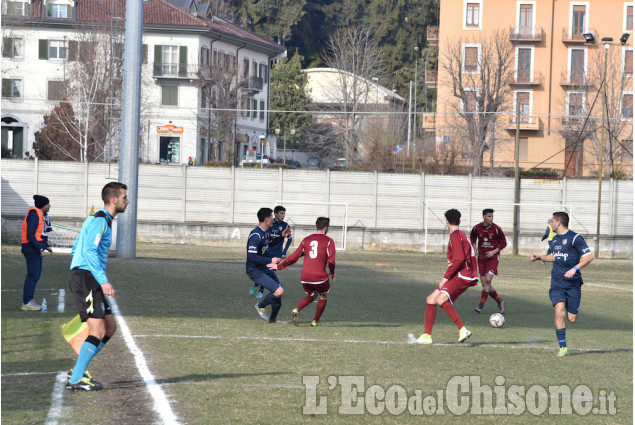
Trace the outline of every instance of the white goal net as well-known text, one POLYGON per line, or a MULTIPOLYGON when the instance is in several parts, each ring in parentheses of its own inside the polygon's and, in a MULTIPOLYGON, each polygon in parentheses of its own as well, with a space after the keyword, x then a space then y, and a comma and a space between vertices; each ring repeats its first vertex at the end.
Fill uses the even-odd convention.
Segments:
MULTIPOLYGON (((346 245, 348 214, 348 203, 336 203, 301 201, 283 201, 277 200, 275 205, 283 205, 286 209, 286 220, 291 227, 299 225, 304 226, 315 226, 316 219, 319 217, 326 217, 330 218, 329 234, 335 241, 340 240, 340 245, 335 249, 345 251, 346 245)), ((299 235, 294 232, 293 237, 293 246, 297 246, 303 237, 307 236, 314 232, 311 231, 305 235, 299 235)))
POLYGON ((518 232, 522 234, 534 234, 539 237, 543 235, 553 212, 558 211, 564 211, 568 213, 572 222, 574 218, 572 205, 553 203, 525 203, 474 201, 464 201, 449 199, 427 199, 423 202, 424 210, 424 237, 425 253, 427 253, 429 241, 429 233, 439 233, 447 230, 444 213, 451 208, 458 209, 461 213, 461 228, 469 237, 472 227, 482 221, 482 209, 489 208, 494 209, 494 222, 502 228, 509 240, 513 236, 514 206, 519 206, 518 232))
POLYGON ((81 229, 56 223, 52 223, 52 230, 48 234, 48 244, 53 248, 53 252, 70 253, 74 242, 79 235, 81 229))

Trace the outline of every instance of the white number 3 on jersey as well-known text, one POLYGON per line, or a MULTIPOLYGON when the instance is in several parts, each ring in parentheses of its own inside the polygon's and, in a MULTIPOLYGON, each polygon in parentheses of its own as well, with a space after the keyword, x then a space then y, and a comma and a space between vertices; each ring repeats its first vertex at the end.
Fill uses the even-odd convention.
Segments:
POLYGON ((310 245, 311 249, 309 254, 310 258, 314 259, 317 257, 318 247, 318 241, 314 241, 316 240, 312 241, 311 241, 310 245))

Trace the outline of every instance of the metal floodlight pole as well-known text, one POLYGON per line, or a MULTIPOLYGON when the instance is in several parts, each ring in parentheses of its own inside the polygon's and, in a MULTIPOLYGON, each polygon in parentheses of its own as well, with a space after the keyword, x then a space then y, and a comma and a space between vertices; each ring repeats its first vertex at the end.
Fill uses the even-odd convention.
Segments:
POLYGON ((116 251, 117 257, 126 258, 135 258, 136 252, 138 183, 140 124, 141 68, 142 48, 143 12, 144 2, 136 0, 126 0, 124 56, 123 61, 122 114, 122 121, 119 162, 119 181, 129 186, 127 192, 130 203, 125 212, 118 216, 116 251))
POLYGON ((414 82, 410 81, 409 86, 409 93, 408 112, 408 116, 407 137, 407 151, 409 155, 410 149, 411 138, 412 122, 412 97, 413 83, 414 82))
POLYGON ((514 204, 513 227, 513 255, 518 255, 518 245, 519 233, 518 229, 519 215, 520 191, 520 176, 519 163, 520 119, 520 98, 517 93, 516 106, 516 124, 515 147, 515 152, 514 156, 515 160, 515 167, 514 180, 515 184, 514 189, 514 204))
POLYGON ((601 131, 601 139, 599 163, 598 191, 597 214, 596 242, 595 249, 595 257, 599 259, 601 213, 601 196, 603 172, 603 165, 605 125, 605 114, 606 92, 607 64, 607 58, 610 45, 606 42, 605 46, 604 67, 604 73, 602 87, 602 108, 601 131))
POLYGON ((417 131, 417 87, 418 65, 418 59, 419 47, 415 45, 414 51, 415 49, 415 70, 414 93, 414 106, 413 129, 413 154, 416 149, 417 131))

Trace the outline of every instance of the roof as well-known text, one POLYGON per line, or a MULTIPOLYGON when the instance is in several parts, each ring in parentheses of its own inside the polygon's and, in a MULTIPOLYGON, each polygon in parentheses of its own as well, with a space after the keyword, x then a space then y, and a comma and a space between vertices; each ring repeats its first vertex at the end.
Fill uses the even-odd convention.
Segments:
MULTIPOLYGON (((238 26, 214 17, 208 19, 192 15, 189 11, 193 0, 148 0, 143 2, 143 25, 154 26, 188 28, 202 30, 207 30, 211 33, 258 45, 270 50, 281 53, 285 51, 284 47, 238 26)), ((79 22, 102 22, 109 23, 113 16, 125 17, 125 10, 126 0, 82 0, 76 2, 77 6, 76 15, 79 22)), ((42 20, 42 0, 33 0, 32 7, 32 19, 42 20)), ((69 19, 46 18, 46 21, 58 23, 69 23, 69 19)), ((200 16, 200 12, 206 13, 209 7, 200 7, 195 7, 200 16)))
MULTIPOLYGON (((336 94, 338 83, 337 78, 344 76, 352 77, 353 73, 333 68, 311 68, 302 71, 307 73, 309 78, 307 86, 308 91, 313 101, 317 103, 330 103, 337 102, 337 98, 341 95, 336 94)), ((369 86, 368 99, 366 103, 383 103, 387 100, 401 103, 406 101, 403 98, 391 90, 373 81, 360 77, 363 82, 369 86)))

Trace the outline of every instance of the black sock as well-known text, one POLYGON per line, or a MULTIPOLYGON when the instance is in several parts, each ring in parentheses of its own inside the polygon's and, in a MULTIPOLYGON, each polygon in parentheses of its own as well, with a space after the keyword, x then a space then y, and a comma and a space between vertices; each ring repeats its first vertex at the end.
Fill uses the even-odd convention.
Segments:
POLYGON ((279 311, 282 305, 281 298, 274 295, 276 299, 276 301, 271 303, 272 307, 270 318, 269 322, 275 322, 279 311))
POLYGON ((267 306, 276 302, 278 298, 279 297, 275 296, 273 292, 271 292, 259 302, 258 305, 259 308, 264 308, 267 306))

